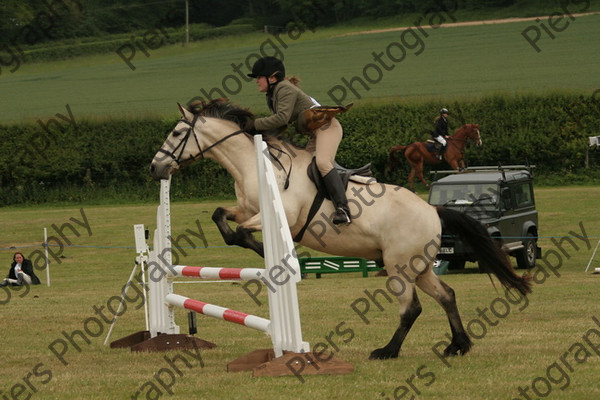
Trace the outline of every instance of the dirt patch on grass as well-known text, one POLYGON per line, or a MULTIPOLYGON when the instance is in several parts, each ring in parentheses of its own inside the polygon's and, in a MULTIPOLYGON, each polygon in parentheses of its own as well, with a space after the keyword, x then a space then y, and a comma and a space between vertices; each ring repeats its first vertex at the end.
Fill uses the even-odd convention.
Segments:
MULTIPOLYGON (((488 20, 470 21, 451 23, 445 23, 438 26, 438 27, 447 28, 471 26, 502 24, 520 22, 533 21, 538 19, 541 20, 547 20, 550 16, 537 16, 539 17, 515 18, 511 18, 488 20)), ((338 37, 378 33, 398 31, 401 31, 413 28, 413 26, 409 26, 405 27, 399 27, 380 29, 351 32, 336 36, 338 37)), ((583 16, 600 14, 600 12, 588 12, 586 13, 581 13, 571 14, 574 18, 583 16)), ((432 26, 422 26, 419 28, 428 29, 432 29, 432 26)))

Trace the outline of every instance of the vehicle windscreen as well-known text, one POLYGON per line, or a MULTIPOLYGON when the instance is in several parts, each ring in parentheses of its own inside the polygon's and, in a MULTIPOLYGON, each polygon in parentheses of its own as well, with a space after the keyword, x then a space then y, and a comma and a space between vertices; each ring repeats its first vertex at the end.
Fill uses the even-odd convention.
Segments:
POLYGON ((499 196, 498 185, 494 183, 475 183, 471 184, 451 184, 445 185, 443 184, 433 185, 430 192, 429 203, 433 205, 438 205, 450 207, 454 206, 463 208, 470 207, 476 208, 483 211, 491 211, 497 209, 499 196))

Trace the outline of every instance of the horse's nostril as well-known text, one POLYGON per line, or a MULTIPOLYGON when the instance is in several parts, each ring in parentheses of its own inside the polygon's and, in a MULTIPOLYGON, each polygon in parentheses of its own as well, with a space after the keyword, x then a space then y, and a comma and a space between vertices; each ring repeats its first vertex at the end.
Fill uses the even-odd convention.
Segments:
POLYGON ((155 167, 153 164, 151 164, 149 169, 150 173, 154 173, 156 168, 155 167))

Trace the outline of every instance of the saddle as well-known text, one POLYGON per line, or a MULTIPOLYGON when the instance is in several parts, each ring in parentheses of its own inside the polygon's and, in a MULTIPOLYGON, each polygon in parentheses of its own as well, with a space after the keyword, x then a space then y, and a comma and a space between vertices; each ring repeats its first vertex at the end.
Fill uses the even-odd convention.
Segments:
POLYGON ((442 148, 442 146, 439 142, 432 139, 428 139, 425 146, 428 152, 429 151, 431 153, 435 153, 439 152, 442 148))
MULTIPOLYGON (((336 163, 334 163, 334 168, 338 173, 341 179, 345 189, 347 189, 348 183, 351 179, 359 183, 366 183, 369 179, 371 182, 374 180, 371 168, 371 164, 369 163, 359 168, 354 169, 350 169, 343 167, 336 163)), ((317 188, 318 194, 329 200, 331 200, 326 188, 324 180, 319 171, 316 164, 316 158, 313 158, 307 169, 308 176, 317 188)))
MULTIPOLYGON (((302 238, 306 230, 325 199, 332 200, 326 188, 324 180, 319 171, 316 164, 316 158, 313 158, 307 169, 307 173, 309 178, 315 185, 317 189, 317 193, 309 211, 306 222, 300 231, 293 239, 295 242, 299 242, 302 238)), ((353 169, 345 168, 334 162, 334 168, 339 174, 345 189, 347 190, 348 182, 351 180, 358 183, 366 184, 374 181, 370 163, 359 168, 353 169)))

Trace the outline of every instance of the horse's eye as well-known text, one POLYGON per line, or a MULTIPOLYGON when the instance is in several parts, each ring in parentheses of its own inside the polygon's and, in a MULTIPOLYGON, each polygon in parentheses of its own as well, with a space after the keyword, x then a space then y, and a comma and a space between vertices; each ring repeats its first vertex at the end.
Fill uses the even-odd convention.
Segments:
POLYGON ((179 131, 175 131, 175 129, 172 133, 173 137, 175 137, 179 136, 181 132, 179 131))

